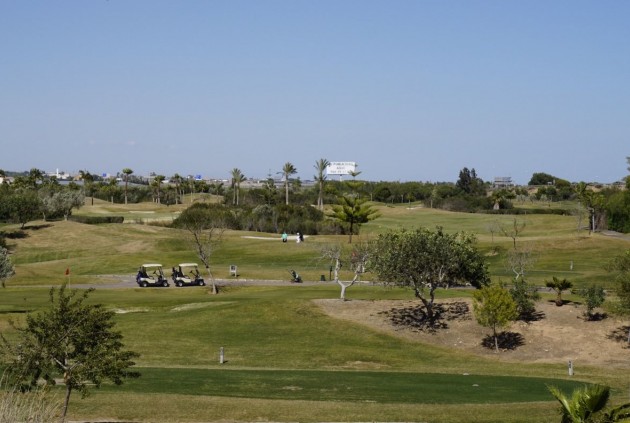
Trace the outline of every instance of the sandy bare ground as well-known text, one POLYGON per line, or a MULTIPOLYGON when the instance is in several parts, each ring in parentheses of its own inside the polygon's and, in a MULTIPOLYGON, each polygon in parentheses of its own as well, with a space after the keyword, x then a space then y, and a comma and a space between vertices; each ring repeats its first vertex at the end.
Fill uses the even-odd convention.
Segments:
POLYGON ((457 309, 457 313, 445 313, 448 319, 443 320, 447 327, 432 332, 414 329, 413 324, 394 324, 392 319, 406 313, 392 312, 392 310, 408 310, 418 307, 419 301, 370 301, 354 300, 346 301, 325 299, 313 301, 329 316, 354 322, 410 340, 443 346, 501 360, 538 363, 555 363, 572 361, 576 364, 603 366, 630 369, 630 346, 628 342, 629 320, 608 317, 598 321, 587 321, 582 317, 583 306, 569 303, 558 308, 553 302, 541 301, 535 306, 541 319, 527 323, 519 321, 506 330, 518 342, 501 350, 501 354, 496 354, 493 349, 482 346, 482 341, 492 331, 477 324, 472 313, 472 304, 470 299, 463 298, 438 301, 450 309, 457 309))

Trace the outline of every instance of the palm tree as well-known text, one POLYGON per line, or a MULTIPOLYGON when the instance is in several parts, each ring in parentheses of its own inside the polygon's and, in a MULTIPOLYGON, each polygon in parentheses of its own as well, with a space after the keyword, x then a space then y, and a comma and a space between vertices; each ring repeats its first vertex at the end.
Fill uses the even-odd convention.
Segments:
POLYGON ((160 191, 161 183, 166 179, 164 175, 156 175, 154 178, 154 183, 156 187, 157 193, 157 203, 160 204, 160 191))
POLYGON ((555 302, 557 306, 563 306, 563 301, 561 296, 563 291, 572 288, 572 283, 565 278, 561 280, 554 276, 551 281, 545 281, 545 285, 550 288, 556 291, 557 296, 555 302))
POLYGON ((573 391, 570 399, 561 391, 557 387, 551 386, 547 387, 553 396, 560 402, 562 418, 561 423, 593 423, 598 422, 605 423, 626 422, 630 421, 630 403, 626 403, 605 411, 604 410, 610 398, 610 387, 596 384, 594 385, 586 385, 573 391))
POLYGON ((94 181, 94 177, 89 171, 85 170, 86 171, 82 170, 80 172, 79 170, 80 177, 83 181, 85 190, 87 196, 88 194, 91 198, 91 203, 92 207, 94 205, 93 186, 94 181))
POLYGON ((285 195, 286 205, 290 204, 289 203, 289 180, 290 176, 296 174, 297 170, 294 165, 289 162, 288 162, 283 166, 282 173, 285 180, 285 195))
POLYGON ((179 204, 180 188, 183 178, 177 173, 176 173, 170 178, 175 184, 176 191, 175 200, 175 204, 179 204))
POLYGON ((231 170, 232 187, 234 191, 233 194, 233 205, 239 205, 240 189, 240 185, 244 180, 245 182, 246 178, 240 169, 236 168, 231 170))
POLYGON ((316 163, 314 166, 318 174, 314 176, 315 181, 318 183, 319 189, 317 205, 320 210, 323 210, 323 197, 324 187, 327 176, 325 173, 327 168, 330 164, 330 163, 327 159, 321 158, 316 163))
POLYGON ((124 191, 125 205, 127 205, 128 201, 128 180, 130 175, 133 174, 133 170, 129 168, 124 168, 122 171, 122 172, 125 176, 125 187, 124 191))

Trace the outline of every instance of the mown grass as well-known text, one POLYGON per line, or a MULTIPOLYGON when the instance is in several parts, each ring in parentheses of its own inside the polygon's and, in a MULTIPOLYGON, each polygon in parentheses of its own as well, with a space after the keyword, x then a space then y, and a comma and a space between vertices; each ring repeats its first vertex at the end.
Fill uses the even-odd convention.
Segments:
MULTIPOLYGON (((326 316, 310 300, 339 297, 339 289, 335 284, 231 287, 228 265, 239 265, 239 278, 287 280, 288 269, 295 268, 308 280, 318 280, 322 273, 328 278, 328 263, 319 259, 319 245, 336 242, 347 245, 347 237, 325 236, 308 237, 304 244, 282 243, 272 234, 227 232, 223 244, 213 257, 215 276, 224 280, 220 296, 211 296, 206 288, 166 289, 96 289, 90 299, 117 311, 117 327, 123 333, 126 345, 142 355, 137 361, 143 377, 119 387, 107 386, 86 400, 73 399, 70 412, 73 419, 108 418, 148 421, 367 421, 518 422, 554 421, 557 417, 555 404, 543 385, 550 382, 568 391, 575 383, 590 382, 606 383, 614 387, 616 396, 627 387, 627 375, 613 369, 581 367, 571 381, 566 374, 566 363, 540 365, 504 362, 411 341, 326 316), (220 347, 224 348, 227 363, 218 364, 220 347), (246 237, 267 235, 271 240, 246 237)), ((102 275, 128 275, 130 282, 142 262, 161 262, 168 268, 176 263, 196 260, 181 232, 167 227, 134 224, 90 226, 71 222, 35 223, 23 238, 8 239, 18 274, 7 283, 0 306, 0 331, 10 338, 14 334, 7 320, 23 321, 26 312, 37 311, 48 304, 48 285, 111 282, 115 279, 102 275), (63 275, 68 266, 72 270, 69 279, 63 275)), ((528 216, 520 243, 536 246, 537 262, 529 277, 541 282, 553 275, 566 277, 578 284, 608 280, 603 265, 609 257, 629 247, 630 243, 598 235, 577 237, 569 216, 528 216)), ((364 226, 361 238, 367 239, 388 228, 441 225, 449 231, 462 230, 477 232, 494 278, 508 280, 511 276, 503 263, 512 239, 483 231, 496 217, 400 207, 382 207, 383 218, 364 226)), ((411 291, 368 284, 351 287, 346 295, 353 300, 412 299, 411 291)), ((470 290, 448 290, 437 293, 442 297, 470 296, 470 290)), ((3 231, 14 231, 16 227, 6 226, 3 231)))
MULTIPOLYGON (((451 232, 463 230, 477 234, 480 249, 486 256, 492 277, 496 280, 509 281, 514 275, 507 265, 507 252, 514 247, 512 240, 496 229, 498 224, 509 230, 515 219, 525 225, 517 239, 517 247, 529 249, 535 259, 527 275, 529 281, 541 286, 553 276, 570 279, 577 287, 595 283, 612 289, 611 279, 604 267, 610 258, 630 247, 630 241, 576 230, 576 219, 570 216, 542 215, 501 216, 481 214, 455 213, 412 206, 377 206, 382 217, 363 226, 357 241, 374 238, 377 234, 390 229, 441 226, 451 232)), ((71 222, 35 222, 22 232, 24 238, 7 240, 10 247, 16 249, 13 260, 17 267, 17 275, 8 282, 17 285, 56 284, 67 268, 71 268, 71 281, 100 283, 109 281, 94 275, 113 274, 125 274, 132 280, 137 269, 144 262, 160 262, 167 268, 184 261, 198 261, 183 232, 163 226, 136 224, 87 225, 71 222)), ((304 244, 280 243, 278 235, 236 231, 227 231, 224 235, 224 242, 212 257, 214 277, 221 279, 230 279, 229 265, 237 265, 240 279, 288 280, 290 268, 297 270, 305 280, 319 281, 322 275, 329 279, 329 262, 321 259, 320 247, 325 244, 338 243, 348 247, 346 236, 309 236, 304 244)), ((159 213, 170 207, 152 204, 130 205, 126 209, 141 208, 159 213)), ((93 207, 101 214, 126 207, 101 203, 93 207)), ((16 226, 5 226, 4 233, 19 232, 16 226)), ((84 206, 80 213, 89 213, 93 206, 84 206)), ((341 277, 350 278, 350 274, 346 272, 341 277)))

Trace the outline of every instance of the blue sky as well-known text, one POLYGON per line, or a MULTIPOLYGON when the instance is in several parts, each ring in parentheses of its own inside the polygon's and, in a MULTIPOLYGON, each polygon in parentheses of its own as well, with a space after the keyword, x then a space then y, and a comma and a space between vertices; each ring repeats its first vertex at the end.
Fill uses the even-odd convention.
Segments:
POLYGON ((483 180, 509 175, 516 183, 527 183, 534 172, 544 172, 573 181, 613 182, 628 175, 626 158, 630 153, 630 1, 333 0, 219 0, 197 1, 124 0, 0 0, 0 169, 11 170, 40 169, 115 173, 128 166, 137 174, 201 174, 205 177, 229 178, 230 170, 238 166, 248 178, 262 178, 280 171, 285 162, 294 163, 302 180, 312 179, 316 160, 356 161, 365 180, 456 181, 462 167, 474 168, 483 180))

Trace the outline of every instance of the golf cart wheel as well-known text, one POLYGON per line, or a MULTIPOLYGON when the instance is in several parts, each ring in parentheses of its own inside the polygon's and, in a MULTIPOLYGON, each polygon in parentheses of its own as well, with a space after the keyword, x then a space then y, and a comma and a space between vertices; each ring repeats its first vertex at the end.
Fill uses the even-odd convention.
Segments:
POLYGON ((203 280, 199 280, 201 281, 198 281, 198 285, 200 286, 204 286, 206 285, 204 281, 203 280))
POLYGON ((168 287, 169 285, 167 281, 165 279, 162 284, 163 287, 168 287))
POLYGON ((148 283, 145 281, 144 280, 141 284, 141 286, 146 288, 147 286, 148 288, 148 283))
POLYGON ((180 281, 178 281, 177 283, 176 281, 176 286, 178 287, 182 287, 183 285, 184 284, 180 281))

